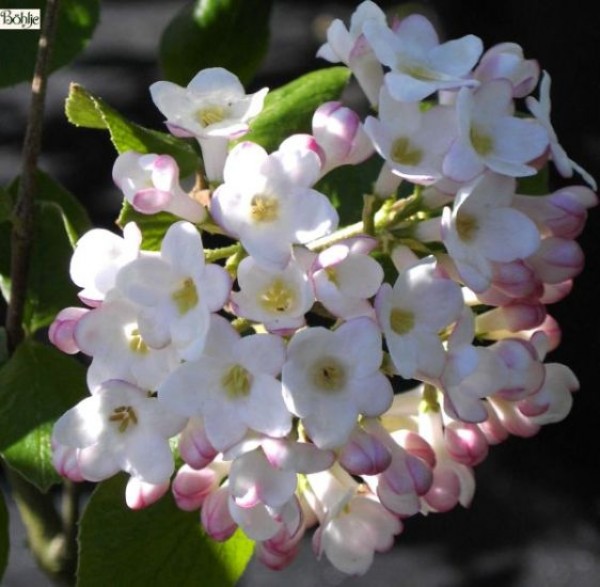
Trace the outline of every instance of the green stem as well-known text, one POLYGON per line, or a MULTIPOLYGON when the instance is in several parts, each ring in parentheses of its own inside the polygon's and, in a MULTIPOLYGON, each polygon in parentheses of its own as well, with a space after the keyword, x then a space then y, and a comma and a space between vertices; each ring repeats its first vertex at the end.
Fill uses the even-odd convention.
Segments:
POLYGON ((219 260, 228 258, 236 254, 240 251, 241 247, 240 243, 236 243, 228 246, 215 249, 205 249, 204 253, 205 259, 207 263, 212 263, 219 260))

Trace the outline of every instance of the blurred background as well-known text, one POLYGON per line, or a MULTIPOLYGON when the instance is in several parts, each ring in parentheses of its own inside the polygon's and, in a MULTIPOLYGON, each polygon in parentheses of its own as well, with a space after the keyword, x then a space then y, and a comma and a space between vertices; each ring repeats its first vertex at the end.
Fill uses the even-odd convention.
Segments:
MULTIPOLYGON (((538 436, 527 440, 514 438, 492 449, 490 456, 476 471, 478 486, 472 507, 441 515, 410 518, 392 553, 378 556, 369 574, 361 578, 347 578, 323 561, 315 562, 308 540, 298 560, 283 573, 269 571, 253 561, 239 584, 243 587, 300 586, 455 587, 549 587, 560 586, 597 587, 600 583, 600 421, 600 385, 598 379, 600 360, 600 288, 600 210, 592 210, 586 231, 579 240, 588 262, 570 297, 549 309, 564 329, 562 345, 548 359, 571 366, 581 383, 572 413, 565 422, 544 428, 538 436)), ((112 227, 121 199, 110 178, 115 153, 105 132, 71 127, 64 117, 63 106, 70 81, 76 81, 138 123, 161 130, 163 120, 149 98, 148 85, 162 78, 156 64, 161 30, 186 2, 171 0, 103 0, 100 24, 86 52, 72 65, 54 74, 50 81, 41 165, 85 203, 96 225, 112 227)), ((600 181, 600 24, 593 2, 535 0, 434 0, 403 5, 405 10, 418 9, 433 18, 444 40, 472 33, 482 38, 486 48, 504 40, 521 44, 527 58, 536 58, 552 76, 553 124, 569 155, 600 181)), ((329 65, 314 57, 332 17, 347 20, 358 2, 341 2, 275 0, 270 51, 249 92, 265 86, 274 88, 312 69, 329 65)), ((30 88, 23 84, 0 91, 0 185, 5 185, 19 172, 21 148, 30 88)), ((49 585, 48 581, 37 572, 26 551, 22 529, 12 508, 11 527, 15 539, 3 585, 10 587, 49 585)), ((350 89, 347 100, 354 102, 358 94, 350 89)), ((384 10, 399 5, 381 1, 384 10)))

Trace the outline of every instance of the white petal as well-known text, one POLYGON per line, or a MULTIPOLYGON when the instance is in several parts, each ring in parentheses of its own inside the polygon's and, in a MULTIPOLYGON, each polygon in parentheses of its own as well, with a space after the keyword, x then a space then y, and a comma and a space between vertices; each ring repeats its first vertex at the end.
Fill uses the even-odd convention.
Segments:
POLYGON ((148 483, 159 484, 168 481, 174 470, 174 462, 168 441, 153 434, 134 434, 127 444, 126 451, 122 456, 123 464, 123 469, 132 475, 148 483))

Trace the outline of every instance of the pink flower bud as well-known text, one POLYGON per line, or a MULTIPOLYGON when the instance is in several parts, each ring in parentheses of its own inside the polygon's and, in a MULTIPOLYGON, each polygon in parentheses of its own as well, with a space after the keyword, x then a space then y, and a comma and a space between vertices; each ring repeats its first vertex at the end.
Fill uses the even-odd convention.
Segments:
POLYGON ((382 442, 372 435, 357 427, 353 432, 339 455, 339 462, 351 475, 375 475, 385 470, 391 463, 392 457, 389 451, 382 442))
POLYGON ((179 451, 183 459, 187 464, 196 469, 202 469, 212 462, 219 452, 214 448, 207 438, 203 421, 199 418, 192 418, 181 434, 179 441, 179 451))
POLYGON ((489 445, 484 434, 476 424, 464 423, 456 421, 448 424, 445 429, 444 434, 446 447, 451 457, 458 462, 468 466, 474 466, 482 462, 487 457, 489 449, 489 445))
POLYGON ((498 419, 507 432, 513 435, 525 438, 533 436, 539 431, 540 427, 518 410, 516 402, 507 401, 497 398, 490 398, 489 402, 491 406, 496 414, 498 419))
POLYGON ((433 476, 433 480, 430 490, 422 497, 429 507, 438 512, 447 512, 454 508, 459 502, 461 488, 459 478, 453 469, 442 465, 437 467, 434 471, 433 476))
POLYGON ((170 483, 168 481, 158 484, 147 483, 136 477, 130 477, 126 486, 125 497, 127 505, 131 510, 140 510, 151 505, 160 499, 168 490, 170 483))
POLYGON ((489 347, 496 353, 508 369, 508 382, 494 395, 511 401, 521 399, 537 391, 541 386, 544 380, 545 372, 544 366, 539 360, 535 348, 527 341, 512 338, 502 340, 489 347))
POLYGON ((484 402, 484 405, 488 414, 488 418, 484 421, 476 425, 484 435, 486 441, 491 445, 495 445, 504 441, 509 437, 509 433, 502 423, 495 410, 494 410, 489 402, 484 402))
POLYGON ((374 148, 369 138, 363 129, 360 119, 356 113, 339 102, 326 102, 315 111, 312 122, 313 134, 318 144, 325 155, 325 164, 322 170, 322 175, 339 166, 347 164, 357 164, 363 161, 373 154, 374 148))
POLYGON ((183 465, 178 471, 172 485, 172 491, 176 502, 179 508, 185 511, 193 511, 199 509, 209 494, 217 489, 220 479, 216 471, 210 468, 206 468, 199 470, 193 469, 188 465, 183 465))
POLYGON ((60 444, 53 439, 51 443, 52 449, 52 463, 58 474, 74 482, 81 482, 85 480, 80 468, 78 459, 79 449, 65 446, 60 444))
POLYGON ((51 343, 64 352, 68 354, 75 354, 80 351, 79 347, 74 337, 74 330, 80 318, 90 311, 88 309, 73 307, 68 307, 59 312, 49 328, 48 336, 51 343))
POLYGON ((521 330, 531 329, 542 324, 546 315, 546 310, 544 305, 534 300, 528 301, 526 300, 510 303, 510 304, 495 308, 477 316, 476 323, 476 328, 478 332, 487 332, 499 330, 508 330, 511 332, 517 332, 521 330))
POLYGON ((224 541, 231 537, 235 532, 237 528, 237 524, 233 519, 229 511, 228 500, 229 502, 229 491, 227 487, 223 486, 208 495, 205 500, 201 512, 201 523, 208 535, 216 541, 224 541))
POLYGON ((584 263, 584 254, 577 242, 571 240, 555 237, 549 237, 542 240, 541 244, 537 252, 526 260, 528 265, 532 267, 538 276, 543 282, 553 284, 560 283, 573 278, 583 269, 584 263))
POLYGON ((436 463, 436 458, 434 450, 429 443, 418 433, 407 430, 400 430, 394 434, 394 439, 410 454, 421 459, 431 467, 434 467, 436 463))

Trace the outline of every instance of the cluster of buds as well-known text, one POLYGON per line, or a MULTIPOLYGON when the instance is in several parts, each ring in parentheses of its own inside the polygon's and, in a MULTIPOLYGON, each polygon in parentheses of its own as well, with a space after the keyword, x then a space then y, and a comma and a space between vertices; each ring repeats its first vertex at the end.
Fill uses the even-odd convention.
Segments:
POLYGON ((150 214, 165 210, 181 218, 167 229, 159 252, 141 250, 141 232, 134 223, 124 227, 123 238, 105 230, 93 229, 77 243, 70 270, 86 307, 62 310, 50 329, 50 340, 63 351, 91 356, 87 377, 90 395, 58 420, 53 435, 55 467, 68 478, 100 481, 122 470, 130 475, 125 499, 134 510, 154 502, 170 489, 183 510, 201 510, 201 524, 214 540, 226 540, 239 528, 256 543, 256 555, 271 568, 283 568, 294 558, 305 530, 316 524, 312 545, 344 573, 363 574, 377 553, 390 548, 406 517, 469 505, 475 490, 473 467, 486 458, 489 447, 513 435, 528 436, 568 415, 578 382, 568 366, 544 362, 546 353, 558 345, 561 331, 545 307, 567 295, 584 259, 576 240, 597 197, 591 188, 573 185, 543 196, 519 195, 517 180, 552 162, 563 177, 578 173, 595 188, 592 180, 561 148, 549 120, 549 77, 513 43, 500 44, 483 53, 481 40, 472 35, 441 44, 432 24, 419 14, 389 25, 381 9, 367 0, 353 14, 350 29, 334 20, 319 55, 328 60, 348 64, 377 114, 364 120, 337 101, 324 104, 314 113, 312 134, 292 135, 272 154, 253 142, 239 140, 262 107, 266 90, 247 96, 236 77, 220 67, 201 71, 185 89, 168 82, 156 82, 150 91, 172 134, 198 139, 210 194, 202 203, 181 187, 177 162, 166 154, 122 153, 114 165, 114 180, 135 210, 150 214), (384 160, 359 222, 342 228, 330 200, 313 186, 335 167, 359 164, 376 153, 384 160), (204 249, 201 231, 216 227, 233 242, 219 249, 204 249), (515 100, 523 98, 533 116, 515 116, 515 100), (411 196, 398 197, 400 184, 414 188, 411 196), (175 472, 174 448, 185 463, 175 472), (528 95, 540 85, 539 100, 528 95))

